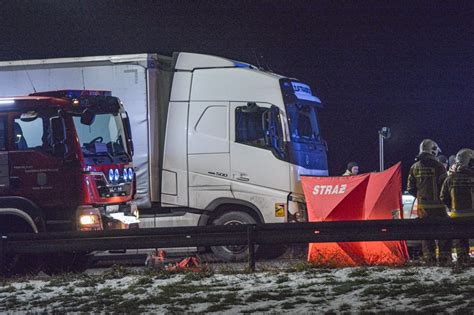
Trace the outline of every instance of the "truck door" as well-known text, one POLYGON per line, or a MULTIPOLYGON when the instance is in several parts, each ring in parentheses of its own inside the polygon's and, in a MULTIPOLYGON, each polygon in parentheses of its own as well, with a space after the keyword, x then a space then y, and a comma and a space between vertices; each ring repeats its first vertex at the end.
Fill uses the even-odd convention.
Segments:
POLYGON ((189 178, 189 207, 203 208, 215 198, 217 192, 220 196, 231 197, 229 178, 230 165, 229 146, 229 102, 190 102, 188 126, 188 156, 189 178))
POLYGON ((76 187, 77 181, 77 175, 73 176, 64 162, 63 157, 54 157, 51 143, 51 137, 49 129, 49 121, 50 115, 30 112, 29 117, 25 118, 25 113, 17 113, 10 116, 9 125, 10 129, 9 138, 10 146, 9 150, 10 172, 9 195, 27 198, 43 209, 48 219, 65 220, 70 219, 71 212, 63 211, 70 205, 77 201, 79 192, 76 187))
POLYGON ((267 188, 280 190, 290 192, 290 171, 288 163, 277 158, 272 151, 270 147, 266 146, 264 137, 265 133, 263 121, 265 113, 269 110, 272 104, 262 103, 250 103, 252 106, 245 102, 232 102, 230 107, 231 135, 230 148, 231 166, 230 179, 244 184, 261 186, 267 188))

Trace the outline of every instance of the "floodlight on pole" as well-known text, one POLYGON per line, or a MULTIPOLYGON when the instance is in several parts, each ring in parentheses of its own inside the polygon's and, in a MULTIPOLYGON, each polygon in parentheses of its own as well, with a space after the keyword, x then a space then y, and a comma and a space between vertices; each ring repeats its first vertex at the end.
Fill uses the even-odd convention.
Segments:
POLYGON ((382 129, 378 131, 379 135, 379 155, 380 167, 380 171, 381 173, 384 169, 384 139, 389 139, 391 135, 391 129, 388 127, 382 127, 382 129))

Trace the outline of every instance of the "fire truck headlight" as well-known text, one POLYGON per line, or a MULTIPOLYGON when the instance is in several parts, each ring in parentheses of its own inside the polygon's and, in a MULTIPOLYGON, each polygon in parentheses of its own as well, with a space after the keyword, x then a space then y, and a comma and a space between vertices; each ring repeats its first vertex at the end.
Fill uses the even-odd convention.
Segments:
POLYGON ((99 209, 88 205, 84 205, 78 207, 76 211, 77 225, 77 229, 81 231, 102 230, 101 215, 99 209))
POLYGON ((85 214, 87 215, 81 215, 79 221, 80 224, 83 225, 91 225, 95 224, 98 220, 98 219, 96 215, 89 215, 85 214))
POLYGON ((129 180, 128 173, 127 169, 125 167, 123 170, 123 177, 124 181, 128 181, 129 180))
POLYGON ((134 172, 132 168, 128 168, 128 177, 131 182, 133 180, 134 172))
POLYGON ((114 180, 117 181, 119 180, 120 174, 118 169, 115 169, 114 174, 114 180))
POLYGON ((113 169, 109 169, 108 178, 110 183, 111 182, 114 180, 114 171, 113 169))

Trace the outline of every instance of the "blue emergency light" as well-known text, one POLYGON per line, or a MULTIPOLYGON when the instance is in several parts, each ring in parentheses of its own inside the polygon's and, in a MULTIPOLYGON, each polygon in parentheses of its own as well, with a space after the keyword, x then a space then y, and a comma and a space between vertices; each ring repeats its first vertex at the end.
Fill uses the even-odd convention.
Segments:
POLYGON ((63 98, 78 99, 82 97, 93 96, 111 96, 111 91, 97 90, 58 90, 56 91, 52 91, 40 92, 29 94, 29 96, 41 96, 63 98))
POLYGON ((71 105, 67 107, 68 110, 77 114, 82 114, 86 108, 90 109, 93 113, 113 112, 117 112, 120 110, 121 106, 120 100, 116 97, 112 96, 111 91, 99 90, 74 90, 63 90, 31 93, 30 96, 38 96, 58 98, 67 99, 71 100, 71 105))

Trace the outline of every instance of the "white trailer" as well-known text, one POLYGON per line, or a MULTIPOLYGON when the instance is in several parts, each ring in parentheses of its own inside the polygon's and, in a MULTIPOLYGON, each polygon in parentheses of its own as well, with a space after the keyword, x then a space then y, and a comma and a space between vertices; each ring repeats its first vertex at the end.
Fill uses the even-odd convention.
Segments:
MULTIPOLYGON (((142 215, 142 227, 220 224, 269 223, 300 221, 306 219, 306 209, 300 179, 301 174, 327 176, 326 142, 321 138, 317 118, 321 102, 311 91, 309 86, 297 80, 259 69, 251 65, 220 57, 190 53, 174 53, 172 57, 148 54, 10 61, 0 62, 0 83, 2 96, 23 95, 38 91, 69 89, 107 90, 122 100, 131 120, 134 145, 137 182, 136 200, 142 215)), ((217 247, 212 250, 221 258, 229 260, 242 259, 245 255, 244 248, 217 247)))

